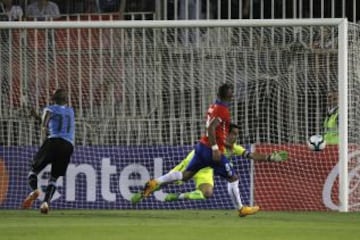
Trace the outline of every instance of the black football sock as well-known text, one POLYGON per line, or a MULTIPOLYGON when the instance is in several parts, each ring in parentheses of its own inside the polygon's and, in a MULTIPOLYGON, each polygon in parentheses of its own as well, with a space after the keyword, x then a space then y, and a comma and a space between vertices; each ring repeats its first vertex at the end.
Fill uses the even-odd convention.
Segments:
POLYGON ((32 190, 33 191, 37 189, 38 187, 38 182, 37 175, 35 173, 31 172, 28 177, 28 182, 32 190))
POLYGON ((53 196, 55 192, 56 188, 55 182, 50 182, 48 186, 47 187, 45 195, 44 202, 45 202, 49 203, 53 196))

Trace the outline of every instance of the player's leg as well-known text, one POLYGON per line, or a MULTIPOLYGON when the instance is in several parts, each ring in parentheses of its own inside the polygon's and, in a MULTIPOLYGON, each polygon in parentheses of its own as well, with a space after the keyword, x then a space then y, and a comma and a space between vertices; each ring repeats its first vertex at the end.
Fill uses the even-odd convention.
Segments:
MULTIPOLYGON (((137 204, 143 200, 145 198, 142 191, 141 192, 137 192, 133 194, 130 200, 132 204, 136 205, 137 204)), ((154 190, 153 192, 160 190, 163 185, 158 185, 154 190)))
POLYGON ((202 184, 200 188, 193 191, 181 193, 168 193, 165 198, 165 201, 169 201, 188 200, 204 200, 212 196, 212 192, 210 195, 210 191, 211 193, 213 188, 211 184, 202 184))
POLYGON ((192 177, 195 173, 196 172, 186 171, 182 172, 178 171, 174 171, 166 174, 155 179, 152 179, 148 181, 145 185, 143 193, 143 197, 147 197, 162 185, 170 183, 177 181, 186 181, 192 177))
POLYGON ((230 179, 230 180, 228 183, 227 187, 229 195, 235 207, 238 211, 238 213, 240 217, 244 217, 248 215, 256 214, 260 209, 260 207, 256 205, 254 206, 249 206, 243 205, 241 200, 240 193, 238 185, 239 185, 239 180, 234 180, 230 179))
POLYGON ((215 164, 215 162, 212 166, 214 169, 214 174, 220 175, 222 177, 228 180, 228 192, 231 199, 234 205, 234 206, 238 211, 239 216, 242 217, 249 215, 254 214, 260 210, 261 209, 257 206, 245 206, 242 204, 239 187, 239 179, 236 175, 232 165, 227 158, 223 155, 220 160, 220 164, 215 164))
POLYGON ((48 213, 49 209, 49 203, 52 197, 56 190, 56 185, 57 177, 51 176, 49 180, 48 185, 45 191, 45 196, 44 200, 40 206, 40 212, 46 214, 48 213))
POLYGON ((133 205, 136 205, 137 204, 144 199, 142 192, 137 192, 133 194, 132 195, 130 200, 133 205))
POLYGON ((256 205, 254 206, 246 206, 242 204, 241 200, 240 193, 237 193, 239 181, 237 179, 236 181, 230 182, 227 183, 227 189, 230 197, 232 201, 235 208, 238 209, 238 213, 240 217, 244 217, 248 215, 256 214, 260 209, 260 207, 256 205), (239 200, 238 198, 239 195, 239 200))
POLYGON ((57 188, 56 183, 57 179, 61 176, 64 176, 70 161, 71 156, 73 152, 73 145, 69 142, 62 139, 55 138, 51 140, 51 149, 53 153, 53 157, 51 170, 49 182, 45 192, 45 196, 43 202, 40 207, 41 213, 47 214, 49 210, 49 204, 57 188))
POLYGON ((31 191, 23 201, 22 204, 22 208, 25 209, 30 208, 35 200, 39 197, 40 193, 40 191, 38 188, 38 176, 37 178, 38 173, 42 171, 50 162, 49 157, 49 142, 50 141, 46 140, 35 155, 32 161, 31 170, 28 175, 28 183, 31 189, 31 191))
MULTIPOLYGON (((184 172, 183 176, 183 180, 188 180, 189 178, 194 176, 195 181, 197 189, 194 191, 189 193, 179 194, 177 197, 189 199, 190 198, 204 198, 204 193, 198 188, 201 183, 209 183, 211 188, 211 194, 212 194, 213 178, 213 170, 209 167, 212 160, 212 150, 199 142, 195 147, 195 152, 193 157, 187 166, 184 172), (193 174, 190 175, 186 174, 189 172, 193 174)), ((173 201, 176 197, 175 195, 168 195, 167 200, 173 199, 173 201)), ((203 190, 205 191, 205 186, 203 190)), ((208 193, 210 192, 209 189, 208 193)))
POLYGON ((40 191, 39 189, 35 189, 31 191, 26 197, 23 201, 22 203, 22 207, 23 209, 27 209, 31 207, 33 203, 40 195, 40 191))
POLYGON ((173 201, 185 199, 186 200, 203 200, 209 198, 213 195, 213 188, 214 184, 213 175, 213 169, 209 167, 207 167, 200 170, 194 175, 193 179, 195 183, 196 189, 193 191, 181 193, 170 193, 166 195, 165 200, 166 201, 173 201))
POLYGON ((185 171, 170 171, 170 172, 155 179, 152 179, 148 181, 145 185, 144 189, 143 194, 144 197, 148 197, 159 185, 170 183, 177 181, 186 181, 193 177, 196 172, 202 168, 206 166, 202 160, 201 162, 201 147, 198 146, 201 144, 197 144, 195 148, 195 152, 191 159, 191 160, 185 171))
MULTIPOLYGON (((185 170, 189 162, 192 158, 194 154, 194 151, 191 151, 183 160, 167 173, 178 171, 176 172, 181 172, 185 170)), ((133 194, 131 198, 131 200, 132 204, 136 204, 143 200, 144 198, 143 192, 138 192, 134 194, 133 194)), ((160 189, 164 184, 160 185, 159 183, 156 188, 152 191, 154 192, 160 189)), ((183 182, 182 181, 178 181, 179 184, 183 182)))

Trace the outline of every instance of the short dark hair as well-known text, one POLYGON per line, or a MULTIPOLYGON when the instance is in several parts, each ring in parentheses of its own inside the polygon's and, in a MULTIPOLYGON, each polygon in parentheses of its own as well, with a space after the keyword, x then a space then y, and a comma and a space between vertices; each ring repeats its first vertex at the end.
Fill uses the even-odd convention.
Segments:
POLYGON ((221 85, 218 89, 217 96, 221 99, 223 99, 227 97, 227 94, 228 90, 233 88, 233 86, 232 85, 228 83, 225 83, 221 85))
POLYGON ((240 128, 237 124, 231 123, 230 122, 229 130, 229 134, 234 128, 239 129, 240 128))
POLYGON ((52 96, 52 100, 57 104, 63 104, 67 102, 67 94, 65 90, 60 88, 55 90, 54 91, 52 96))

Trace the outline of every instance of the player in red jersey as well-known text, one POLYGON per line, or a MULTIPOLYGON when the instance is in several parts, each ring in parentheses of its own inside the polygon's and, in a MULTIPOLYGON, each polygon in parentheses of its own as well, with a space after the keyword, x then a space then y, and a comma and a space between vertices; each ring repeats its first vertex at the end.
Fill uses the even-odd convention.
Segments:
POLYGON ((214 133, 205 135, 201 137, 200 142, 206 146, 211 147, 217 145, 219 151, 224 153, 225 145, 225 141, 228 131, 229 133, 230 119, 230 113, 228 109, 228 103, 220 101, 221 100, 216 100, 209 108, 207 112, 206 128, 208 129, 211 125, 214 129, 210 131, 216 130, 214 133), (214 138, 215 135, 215 140, 214 138))
POLYGON ((186 181, 190 179, 201 169, 207 167, 211 167, 214 169, 214 173, 226 179, 229 183, 228 188, 231 198, 235 204, 238 211, 239 216, 243 217, 258 212, 260 207, 256 206, 244 206, 241 201, 239 187, 239 179, 234 170, 231 163, 224 155, 225 145, 225 140, 229 131, 230 123, 231 119, 229 109, 229 105, 233 97, 233 90, 231 85, 225 83, 218 88, 217 99, 209 108, 207 112, 206 129, 206 134, 202 136, 199 142, 195 147, 195 153, 188 166, 184 171, 173 171, 154 179, 149 180, 146 184, 143 193, 143 197, 148 197, 153 192, 160 187, 160 185, 169 183, 180 180, 182 181, 186 181))

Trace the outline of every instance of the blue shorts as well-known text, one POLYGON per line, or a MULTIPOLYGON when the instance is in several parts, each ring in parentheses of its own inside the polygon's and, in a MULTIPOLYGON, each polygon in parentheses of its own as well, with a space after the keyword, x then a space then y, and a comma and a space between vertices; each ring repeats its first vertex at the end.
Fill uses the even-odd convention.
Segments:
POLYGON ((215 162, 212 157, 212 149, 208 147, 201 143, 198 143, 195 147, 195 153, 193 157, 188 165, 186 169, 186 171, 196 172, 203 168, 208 167, 210 167, 214 169, 214 174, 222 177, 227 179, 235 175, 235 172, 229 160, 222 154, 221 157, 220 162, 215 162))

